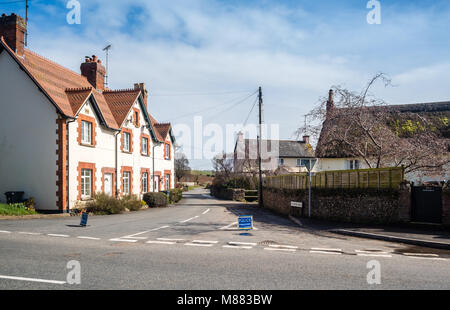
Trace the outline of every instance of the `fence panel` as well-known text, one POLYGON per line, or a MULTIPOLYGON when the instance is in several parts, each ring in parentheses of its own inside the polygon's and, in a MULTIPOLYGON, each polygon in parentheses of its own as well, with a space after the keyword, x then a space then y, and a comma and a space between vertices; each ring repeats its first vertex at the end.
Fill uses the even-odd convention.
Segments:
MULTIPOLYGON (((353 170, 331 171, 320 172, 311 177, 311 186, 315 188, 397 188, 404 179, 404 169, 399 167, 400 168, 389 168, 373 169, 353 170)), ((306 173, 301 174, 289 175, 283 175, 271 177, 266 177, 264 180, 264 186, 271 188, 298 189, 307 189, 309 185, 309 180, 306 173)))

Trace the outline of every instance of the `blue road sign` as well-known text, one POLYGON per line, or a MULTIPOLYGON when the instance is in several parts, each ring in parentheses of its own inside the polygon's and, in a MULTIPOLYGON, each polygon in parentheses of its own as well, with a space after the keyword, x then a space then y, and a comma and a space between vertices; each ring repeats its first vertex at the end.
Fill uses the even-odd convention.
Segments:
POLYGON ((87 226, 88 217, 88 213, 82 213, 81 218, 80 226, 87 226))
POLYGON ((252 230, 253 228, 253 216, 239 216, 238 221, 238 226, 239 230, 252 230))

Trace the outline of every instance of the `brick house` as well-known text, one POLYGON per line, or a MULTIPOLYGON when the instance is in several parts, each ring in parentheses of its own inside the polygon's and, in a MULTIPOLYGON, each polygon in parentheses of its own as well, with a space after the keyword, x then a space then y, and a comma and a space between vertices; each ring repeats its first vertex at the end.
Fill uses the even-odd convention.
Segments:
POLYGON ((26 197, 35 197, 37 210, 53 212, 68 212, 79 201, 90 200, 96 192, 104 192, 114 196, 129 194, 142 195, 146 192, 175 188, 174 169, 174 138, 170 123, 159 123, 148 113, 148 93, 143 83, 136 83, 133 88, 124 90, 112 90, 104 87, 105 68, 96 56, 87 57, 80 67, 81 74, 76 73, 45 58, 25 48, 24 43, 25 24, 24 19, 14 14, 8 16, 3 14, 0 19, 0 201, 4 201, 3 193, 9 191, 24 191, 26 197))

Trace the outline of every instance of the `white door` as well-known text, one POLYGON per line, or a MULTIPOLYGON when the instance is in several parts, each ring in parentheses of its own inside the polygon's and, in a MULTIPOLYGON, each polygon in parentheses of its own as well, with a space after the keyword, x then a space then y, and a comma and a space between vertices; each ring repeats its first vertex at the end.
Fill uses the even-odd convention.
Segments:
POLYGON ((159 186, 160 180, 159 176, 154 176, 154 185, 153 183, 154 192, 159 192, 159 186))
POLYGON ((113 184, 112 180, 113 180, 112 174, 108 173, 104 175, 104 183, 105 193, 111 196, 112 196, 113 190, 112 186, 113 184))

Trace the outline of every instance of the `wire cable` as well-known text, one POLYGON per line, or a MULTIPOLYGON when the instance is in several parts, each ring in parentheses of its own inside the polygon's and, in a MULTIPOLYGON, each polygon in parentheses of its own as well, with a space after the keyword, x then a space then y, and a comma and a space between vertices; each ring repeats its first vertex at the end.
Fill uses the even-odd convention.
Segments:
POLYGON ((225 103, 221 104, 194 112, 186 114, 184 114, 174 118, 169 119, 171 120, 165 120, 168 121, 172 122, 175 120, 181 119, 186 117, 199 114, 204 112, 213 110, 223 106, 231 104, 236 102, 236 100, 246 100, 257 93, 257 91, 245 97, 242 99, 241 95, 239 98, 235 98, 231 100, 226 101, 225 103))

